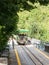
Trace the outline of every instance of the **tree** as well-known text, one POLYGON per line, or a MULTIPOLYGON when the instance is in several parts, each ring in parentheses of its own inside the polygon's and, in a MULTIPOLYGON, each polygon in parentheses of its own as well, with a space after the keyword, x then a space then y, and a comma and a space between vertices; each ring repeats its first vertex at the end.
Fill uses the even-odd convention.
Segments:
POLYGON ((8 41, 9 36, 14 29, 18 20, 18 16, 16 12, 18 11, 16 10, 18 10, 16 5, 15 2, 16 1, 10 0, 0 0, 0 51, 5 48, 5 47, 7 43, 7 39, 8 41))

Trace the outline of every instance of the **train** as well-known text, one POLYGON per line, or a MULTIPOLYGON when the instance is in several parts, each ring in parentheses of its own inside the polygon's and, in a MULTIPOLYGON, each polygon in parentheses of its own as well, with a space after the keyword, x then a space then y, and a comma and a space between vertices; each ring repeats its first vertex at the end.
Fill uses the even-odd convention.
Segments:
POLYGON ((27 35, 25 34, 19 34, 18 36, 17 43, 20 45, 25 45, 27 40, 27 35))

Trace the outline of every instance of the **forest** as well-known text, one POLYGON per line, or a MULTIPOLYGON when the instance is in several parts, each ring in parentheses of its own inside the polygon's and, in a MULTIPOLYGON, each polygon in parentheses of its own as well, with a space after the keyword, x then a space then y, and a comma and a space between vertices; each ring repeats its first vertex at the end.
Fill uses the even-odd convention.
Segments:
POLYGON ((0 0, 0 51, 1 51, 6 47, 7 43, 7 42, 9 38, 13 33, 17 34, 16 30, 17 31, 19 29, 28 29, 29 31, 28 36, 30 36, 32 38, 41 39, 39 40, 48 41, 49 43, 49 0, 0 0))

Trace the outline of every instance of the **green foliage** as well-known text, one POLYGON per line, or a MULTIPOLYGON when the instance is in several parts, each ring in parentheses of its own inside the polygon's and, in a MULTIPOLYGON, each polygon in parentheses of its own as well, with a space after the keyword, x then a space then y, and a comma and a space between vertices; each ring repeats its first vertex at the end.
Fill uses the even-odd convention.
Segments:
POLYGON ((29 33, 28 36, 32 37, 45 41, 49 41, 49 4, 46 5, 48 6, 42 5, 41 6, 39 2, 35 2, 37 3, 33 3, 35 4, 31 6, 37 7, 33 9, 33 8, 29 11, 25 10, 23 11, 19 11, 18 13, 19 17, 19 21, 17 25, 18 27, 18 29, 24 28, 25 29, 29 29, 29 33))
POLYGON ((12 0, 0 0, 0 52, 3 48, 4 50, 5 45, 6 47, 7 41, 12 32, 16 26, 17 20, 18 22, 18 17, 17 12, 18 10, 16 5, 18 4, 14 4, 16 3, 12 0))

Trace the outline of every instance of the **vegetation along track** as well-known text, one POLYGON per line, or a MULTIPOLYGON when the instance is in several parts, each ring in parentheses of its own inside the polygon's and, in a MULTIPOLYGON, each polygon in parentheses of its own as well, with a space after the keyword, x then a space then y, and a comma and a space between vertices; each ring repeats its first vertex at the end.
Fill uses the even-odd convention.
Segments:
POLYGON ((44 65, 33 53, 26 47, 22 46, 23 49, 27 54, 33 62, 35 65, 44 65))

